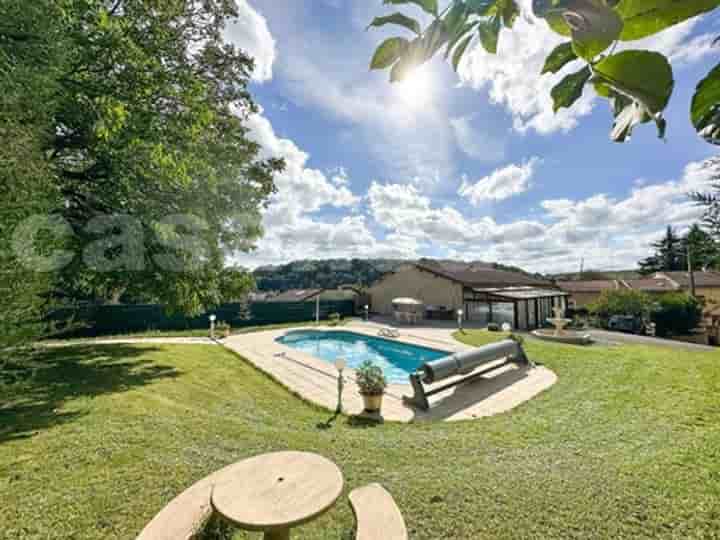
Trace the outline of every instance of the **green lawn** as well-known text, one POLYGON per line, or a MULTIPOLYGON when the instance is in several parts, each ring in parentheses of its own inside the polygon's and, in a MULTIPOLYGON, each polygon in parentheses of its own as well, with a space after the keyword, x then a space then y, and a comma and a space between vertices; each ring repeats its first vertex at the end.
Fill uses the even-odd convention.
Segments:
MULTIPOLYGON (((413 539, 594 538, 720 538, 720 353, 701 353, 635 346, 579 348, 526 341, 530 356, 554 370, 560 379, 552 389, 510 413, 469 422, 357 427, 340 418, 328 430, 320 427, 330 414, 304 403, 230 353, 214 346, 89 345, 49 350, 41 360, 34 379, 19 383, 0 402, 0 539, 131 539, 168 500, 205 474, 244 457, 271 450, 294 449, 316 451, 337 462, 345 474, 347 490, 377 480, 393 494, 403 512, 413 539)), ((354 522, 346 500, 320 520, 298 530, 297 539, 345 539, 354 522)), ((472 331, 460 337, 470 343, 484 343, 500 335, 472 331)))

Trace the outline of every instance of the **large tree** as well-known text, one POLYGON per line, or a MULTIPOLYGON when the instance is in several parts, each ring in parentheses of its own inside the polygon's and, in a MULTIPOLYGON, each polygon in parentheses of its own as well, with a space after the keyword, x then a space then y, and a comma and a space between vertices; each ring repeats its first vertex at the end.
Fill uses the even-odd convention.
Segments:
MULTIPOLYGON (((260 147, 248 137, 245 121, 257 109, 246 87, 254 64, 251 58, 223 40, 223 28, 237 14, 234 0, 33 0, 5 0, 0 9, 0 51, 2 123, 3 243, 2 272, 13 277, 13 287, 32 282, 31 292, 4 294, 2 302, 38 303, 48 289, 75 298, 116 300, 124 296, 155 300, 188 314, 224 300, 223 284, 227 285, 226 256, 236 251, 251 249, 262 231, 259 212, 274 189, 273 176, 283 165, 281 160, 260 158, 260 147), (54 246, 64 249, 48 260, 48 250, 54 246)), ((232 296, 238 297, 237 284, 251 285, 252 281, 232 276, 232 296)))
POLYGON ((677 234, 672 226, 668 226, 665 235, 659 240, 651 244, 654 251, 653 255, 643 260, 639 263, 641 273, 646 274, 662 271, 677 271, 685 269, 684 263, 686 260, 683 254, 682 243, 682 239, 677 234))
MULTIPOLYGON (((669 59, 662 54, 642 49, 615 51, 618 42, 630 42, 651 36, 694 17, 707 14, 720 5, 720 0, 532 0, 533 13, 558 34, 568 39, 548 53, 542 73, 555 73, 577 59, 583 64, 578 69, 564 77, 551 91, 555 110, 573 105, 586 90, 608 100, 614 120, 610 138, 619 142, 627 141, 636 125, 654 121, 660 137, 664 136, 666 124, 663 114, 674 89, 673 71, 669 59)), ((478 42, 490 53, 497 53, 503 28, 511 29, 521 12, 518 0, 450 0, 446 9, 439 11, 438 0, 384 0, 383 4, 410 5, 421 8, 431 20, 424 29, 421 22, 401 12, 376 17, 369 26, 378 27, 393 24, 409 31, 409 37, 391 37, 380 44, 371 61, 371 69, 389 69, 392 82, 401 80, 415 67, 429 60, 442 50, 456 69, 473 42, 478 42)), ((701 136, 713 144, 720 144, 720 65, 698 84, 691 106, 691 120, 701 136)))

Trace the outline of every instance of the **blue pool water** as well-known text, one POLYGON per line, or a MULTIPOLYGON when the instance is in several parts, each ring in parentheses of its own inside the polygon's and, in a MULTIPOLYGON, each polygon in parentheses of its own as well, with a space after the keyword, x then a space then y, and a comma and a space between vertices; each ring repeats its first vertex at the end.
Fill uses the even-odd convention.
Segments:
POLYGON ((340 358, 344 358, 349 368, 358 368, 366 359, 381 367, 389 383, 407 383, 409 374, 413 372, 423 363, 439 359, 452 353, 346 331, 295 330, 287 333, 275 341, 331 363, 340 358))

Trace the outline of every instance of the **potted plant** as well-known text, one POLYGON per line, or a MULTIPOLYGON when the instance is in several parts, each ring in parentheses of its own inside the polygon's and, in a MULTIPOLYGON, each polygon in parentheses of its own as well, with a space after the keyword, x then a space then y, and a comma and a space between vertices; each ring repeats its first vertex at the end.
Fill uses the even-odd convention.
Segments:
POLYGON ((380 367, 367 360, 356 370, 356 383, 363 398, 365 411, 368 412, 379 412, 381 408, 383 395, 387 386, 387 381, 380 367))
POLYGON ((227 322, 221 321, 221 322, 217 323, 215 327, 215 329, 219 335, 220 335, 225 338, 229 337, 231 334, 231 326, 227 322))

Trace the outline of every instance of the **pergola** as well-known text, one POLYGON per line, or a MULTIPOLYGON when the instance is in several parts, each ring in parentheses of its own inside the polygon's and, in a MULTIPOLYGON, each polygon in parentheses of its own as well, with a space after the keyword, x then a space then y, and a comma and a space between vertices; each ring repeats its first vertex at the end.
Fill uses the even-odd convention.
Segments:
POLYGON ((472 320, 487 315, 487 322, 510 322, 515 329, 528 330, 543 326, 545 320, 553 316, 553 308, 559 307, 566 309, 568 293, 557 289, 540 288, 528 286, 517 286, 515 287, 487 288, 474 288, 466 287, 464 291, 465 314, 467 319, 472 320), (508 306, 512 306, 512 314, 509 313, 508 306), (508 315, 513 319, 508 321, 508 315))

